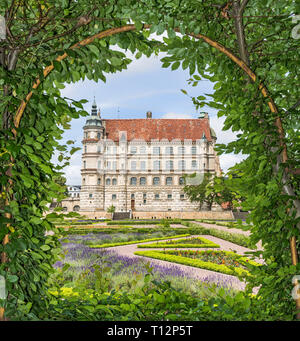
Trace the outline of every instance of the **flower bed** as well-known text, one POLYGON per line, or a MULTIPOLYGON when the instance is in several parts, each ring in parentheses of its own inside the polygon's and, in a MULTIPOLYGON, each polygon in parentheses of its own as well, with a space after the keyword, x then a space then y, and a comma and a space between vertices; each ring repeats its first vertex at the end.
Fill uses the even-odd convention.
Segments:
POLYGON ((179 235, 170 237, 152 238, 148 239, 131 241, 116 243, 108 243, 97 245, 91 245, 88 247, 93 248, 104 248, 118 246, 134 244, 148 242, 152 241, 168 239, 175 238, 179 238, 189 236, 189 234, 184 234, 186 235, 179 235))
POLYGON ((243 275, 249 275, 248 270, 250 266, 260 266, 260 264, 251 260, 246 257, 237 254, 233 252, 225 251, 205 250, 207 251, 193 251, 189 250, 185 251, 170 250, 166 251, 138 251, 134 253, 136 255, 148 257, 167 261, 205 269, 209 270, 223 273, 236 276, 243 275))
POLYGON ((169 240, 164 242, 160 242, 148 244, 139 245, 136 247, 141 248, 193 248, 218 248, 221 246, 215 243, 214 243, 209 240, 202 237, 192 237, 190 238, 181 239, 173 240, 169 240))

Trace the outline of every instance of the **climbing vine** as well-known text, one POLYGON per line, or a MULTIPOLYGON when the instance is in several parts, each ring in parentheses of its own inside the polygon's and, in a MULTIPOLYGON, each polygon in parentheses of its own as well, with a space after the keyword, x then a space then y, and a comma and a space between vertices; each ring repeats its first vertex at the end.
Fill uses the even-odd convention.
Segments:
POLYGON ((239 152, 249 155, 245 161, 234 167, 233 171, 241 175, 240 192, 246 199, 242 206, 250 211, 251 237, 255 243, 261 239, 264 251, 260 252, 267 263, 258 270, 253 270, 254 275, 249 287, 260 286, 261 305, 276 319, 295 318, 295 302, 291 296, 293 275, 299 274, 299 224, 300 219, 299 188, 299 136, 297 129, 299 74, 297 56, 298 42, 290 35, 293 28, 292 15, 300 11, 295 1, 288 4, 248 0, 224 2, 220 1, 173 0, 157 1, 110 0, 78 1, 67 0, 21 1, 6 0, 0 12, 6 19, 6 38, 0 42, 1 129, 0 142, 1 187, 0 210, 0 240, 2 240, 0 274, 6 278, 8 295, 4 302, 5 316, 20 319, 36 319, 46 310, 51 298, 47 290, 47 279, 53 270, 52 265, 60 253, 58 234, 46 235, 46 231, 58 232, 45 214, 48 205, 54 198, 61 200, 65 189, 54 181, 61 175, 63 165, 55 167, 50 159, 56 150, 64 157, 69 149, 59 144, 63 130, 67 128, 69 120, 87 115, 83 108, 84 101, 75 101, 61 97, 60 90, 68 83, 84 80, 105 81, 105 74, 124 70, 130 62, 123 52, 113 49, 114 45, 137 54, 136 58, 163 50, 168 55, 162 59, 162 67, 189 69, 195 87, 203 78, 215 82, 215 93, 208 95, 200 95, 192 100, 198 108, 207 105, 218 110, 218 116, 226 116, 224 129, 241 131, 236 141, 218 147, 222 153, 239 152), (160 34, 167 33, 162 42, 151 39, 150 33, 160 34))

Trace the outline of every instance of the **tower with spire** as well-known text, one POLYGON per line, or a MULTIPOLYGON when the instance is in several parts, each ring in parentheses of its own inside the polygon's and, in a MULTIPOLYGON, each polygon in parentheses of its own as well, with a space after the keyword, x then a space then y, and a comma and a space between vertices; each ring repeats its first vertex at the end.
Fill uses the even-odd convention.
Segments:
POLYGON ((102 170, 104 165, 101 165, 98 160, 99 154, 101 151, 101 144, 105 136, 105 128, 102 121, 100 111, 97 107, 96 101, 94 96, 91 111, 91 115, 87 117, 86 122, 83 128, 84 132, 84 137, 82 141, 83 146, 81 175, 82 181, 80 200, 80 206, 83 211, 92 211, 103 210, 104 199, 103 194, 103 174, 102 170))

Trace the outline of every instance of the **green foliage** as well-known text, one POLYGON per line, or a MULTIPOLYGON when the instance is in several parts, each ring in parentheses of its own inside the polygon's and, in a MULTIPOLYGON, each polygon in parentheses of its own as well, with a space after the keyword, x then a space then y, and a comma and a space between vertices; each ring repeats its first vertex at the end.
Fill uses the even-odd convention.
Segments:
MULTIPOLYGON (((191 202, 197 202, 199 205, 199 209, 203 208, 203 204, 207 204, 208 210, 211 210, 212 205, 214 202, 216 197, 216 193, 212 191, 208 191, 208 187, 210 184, 212 180, 212 174, 208 173, 205 173, 202 181, 198 184, 189 184, 187 183, 184 188, 184 191, 188 197, 191 202)), ((186 176, 186 182, 188 178, 189 179, 192 180, 196 177, 196 173, 190 176, 186 176)))
POLYGON ((131 220, 125 221, 126 220, 121 220, 119 221, 111 221, 106 224, 109 225, 155 225, 159 224, 159 221, 155 221, 151 220, 147 221, 131 220))
MULTIPOLYGON (((80 284, 75 287, 65 287, 53 286, 50 291, 52 298, 48 311, 44 311, 44 319, 70 321, 79 320, 88 321, 199 321, 268 320, 273 319, 260 307, 261 299, 253 295, 249 295, 242 293, 229 292, 223 289, 208 288, 205 294, 199 292, 192 294, 176 288, 169 282, 157 282, 151 268, 147 263, 148 273, 141 278, 131 278, 131 290, 112 290, 106 291, 93 289, 80 284), (139 280, 142 285, 136 285, 139 280)), ((103 282, 102 288, 105 289, 105 282, 103 282)))
POLYGON ((116 208, 115 207, 114 205, 111 205, 107 210, 108 213, 114 213, 116 208))
MULTIPOLYGON (((106 81, 105 74, 125 70, 130 62, 123 52, 117 51, 113 46, 136 53, 137 57, 162 51, 167 53, 162 60, 164 67, 189 69, 192 85, 197 86, 198 82, 208 79, 214 82, 214 93, 191 98, 197 109, 206 105, 218 110, 218 117, 225 117, 224 130, 238 131, 237 140, 218 147, 220 153, 243 153, 248 158, 232 169, 232 175, 240 176, 237 187, 244 200, 242 209, 252 211, 247 222, 252 224, 251 240, 254 245, 260 240, 264 248, 262 255, 266 263, 262 271, 254 271, 250 286, 259 286, 265 313, 281 319, 293 318, 294 303, 291 298, 292 276, 300 272, 300 265, 291 265, 289 241, 292 236, 296 237, 298 257, 300 232, 299 191, 300 178, 294 170, 300 166, 298 129, 299 69, 297 54, 299 42, 290 35, 295 25, 291 18, 300 11, 298 2, 251 1, 247 3, 242 16, 242 31, 245 43, 244 52, 236 33, 237 15, 226 21, 219 8, 208 1, 184 0, 144 1, 122 0, 117 3, 113 0, 78 1, 52 0, 42 2, 35 0, 19 2, 4 0, 0 11, 8 20, 8 39, 1 40, 0 63, 0 112, 1 124, 0 147, 1 188, 0 209, 0 239, 10 233, 9 244, 0 246, 0 252, 6 252, 9 262, 0 264, 0 272, 7 280, 9 295, 5 303, 7 317, 17 312, 19 319, 34 319, 46 314, 50 300, 47 288, 47 279, 58 253, 57 232, 50 220, 42 216, 53 199, 59 201, 64 198, 64 188, 54 181, 69 162, 68 155, 76 151, 68 145, 58 145, 64 129, 69 128, 70 119, 88 115, 83 109, 84 101, 74 101, 61 96, 60 91, 64 85, 81 80, 106 81), (190 32, 201 33, 216 41, 245 61, 256 74, 257 82, 250 82, 232 60, 203 41, 186 36, 190 32), (101 31, 133 22, 137 25, 137 32, 128 32, 96 40, 92 44, 71 50, 72 45, 101 31), (43 83, 34 91, 14 137, 12 130, 18 106, 30 91, 37 78, 43 83), (271 113, 266 98, 259 92, 258 85, 262 79, 278 109, 278 114, 271 113), (166 31, 168 35, 162 42, 149 41, 149 32, 142 31, 143 23, 151 25, 150 32, 160 35, 166 31), (282 118, 284 142, 274 123, 278 118, 282 118), (42 69, 52 64, 55 70, 45 79, 42 69), (59 152, 60 165, 54 167, 51 158, 55 151, 59 152), (282 142, 286 143, 288 160, 284 162, 281 157, 282 142), (65 52, 69 55, 61 63, 55 59, 65 52), (55 236, 46 236, 45 231, 55 231, 55 236), (175 26, 182 36, 173 33, 175 26)), ((236 308, 228 301, 215 314, 189 298, 164 287, 159 290, 160 295, 167 292, 177 304, 183 298, 192 311, 197 311, 197 319, 219 315, 226 320, 250 309, 250 317, 262 316, 251 312, 252 303, 242 296, 238 300, 243 308, 236 308)), ((172 319, 174 315, 155 313, 163 306, 151 291, 142 302, 143 312, 134 308, 140 305, 124 300, 123 308, 128 310, 127 319, 145 318, 172 319)), ((75 302, 62 301, 61 316, 81 319, 90 308, 70 313, 70 308, 75 302)), ((188 316, 186 307, 177 309, 180 318, 188 316)), ((110 307, 102 308, 108 316, 121 317, 115 311, 109 313, 110 307)), ((175 307, 166 305, 170 312, 175 307)), ((229 7, 228 16, 233 12, 229 7)), ((95 318, 103 316, 94 314, 95 318)))
POLYGON ((159 222, 161 223, 158 225, 164 228, 170 228, 170 221, 167 219, 163 219, 159 222))

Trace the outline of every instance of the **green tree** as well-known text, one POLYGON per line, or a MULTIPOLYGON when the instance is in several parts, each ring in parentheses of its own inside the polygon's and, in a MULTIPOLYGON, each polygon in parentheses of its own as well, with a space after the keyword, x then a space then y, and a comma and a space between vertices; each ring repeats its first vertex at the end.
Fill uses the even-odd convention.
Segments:
POLYGON ((217 204, 221 205, 226 203, 226 208, 224 209, 232 210, 236 207, 240 207, 243 199, 239 193, 237 184, 236 183, 236 178, 231 177, 229 178, 222 176, 219 177, 215 176, 213 180, 207 187, 207 193, 215 193, 215 197, 214 199, 217 204))
POLYGON ((186 194, 191 202, 195 202, 199 204, 199 210, 201 210, 202 209, 204 204, 206 205, 208 210, 211 210, 212 205, 215 200, 217 194, 213 191, 208 191, 208 187, 212 181, 212 175, 209 173, 205 173, 201 182, 195 181, 198 183, 196 184, 188 184, 188 180, 192 180, 197 177, 195 172, 193 175, 184 177, 187 184, 186 184, 183 189, 186 194))
POLYGON ((114 213, 116 208, 115 207, 114 205, 110 205, 112 206, 108 207, 107 212, 110 213, 114 213))

